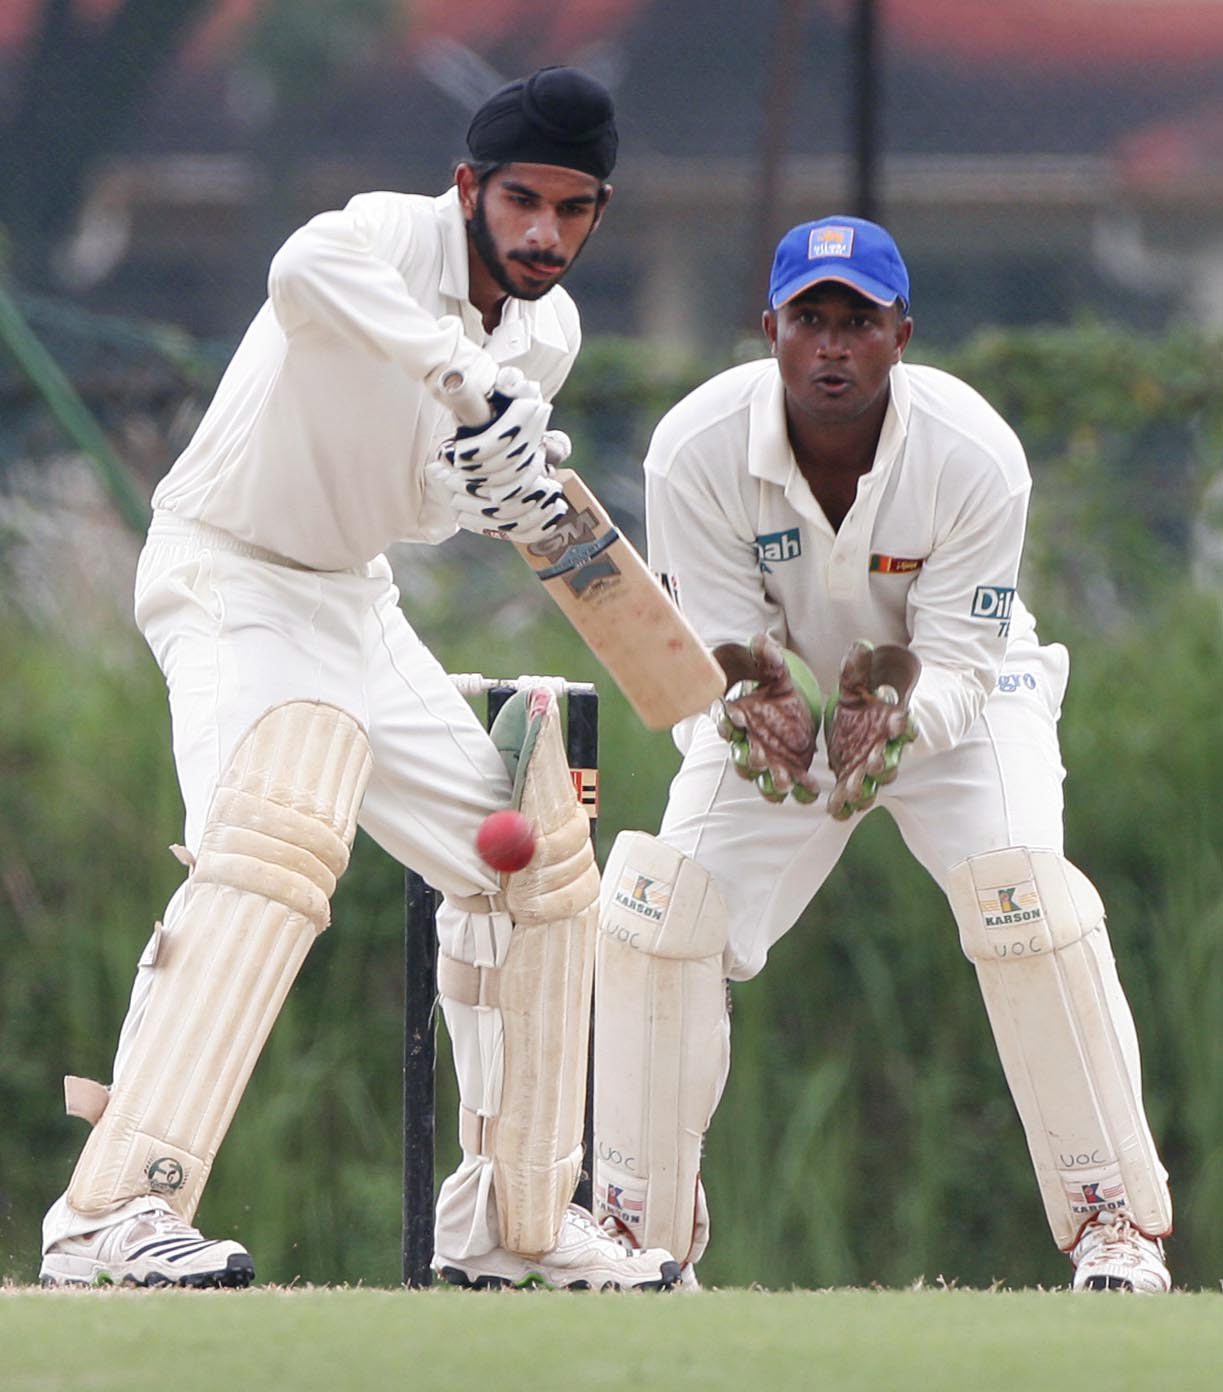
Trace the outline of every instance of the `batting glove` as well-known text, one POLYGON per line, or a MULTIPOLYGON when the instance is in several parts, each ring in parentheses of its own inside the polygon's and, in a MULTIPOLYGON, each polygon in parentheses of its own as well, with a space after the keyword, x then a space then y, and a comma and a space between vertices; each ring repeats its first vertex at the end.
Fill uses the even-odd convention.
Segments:
POLYGON ((521 543, 544 540, 566 515, 568 508, 560 482, 538 466, 529 480, 496 488, 474 485, 463 479, 448 461, 440 459, 430 463, 427 470, 430 487, 435 496, 442 495, 460 528, 521 543))
POLYGON ((543 400, 535 383, 527 381, 517 369, 503 369, 498 375, 497 386, 487 404, 493 412, 491 418, 478 425, 460 425, 453 440, 446 444, 443 456, 476 484, 498 486, 514 482, 531 469, 542 446, 552 406, 543 400))

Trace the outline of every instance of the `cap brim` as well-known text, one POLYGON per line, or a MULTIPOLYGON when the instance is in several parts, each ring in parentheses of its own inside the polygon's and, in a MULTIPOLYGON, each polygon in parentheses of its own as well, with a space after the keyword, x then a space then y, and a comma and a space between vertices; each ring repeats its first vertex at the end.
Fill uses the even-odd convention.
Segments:
POLYGON ((820 283, 835 282, 845 285, 880 305, 889 306, 902 297, 875 279, 855 273, 849 275, 842 265, 829 266, 826 262, 824 268, 813 266, 804 272, 802 276, 792 279, 772 298, 771 307, 775 310, 780 308, 810 288, 820 283))

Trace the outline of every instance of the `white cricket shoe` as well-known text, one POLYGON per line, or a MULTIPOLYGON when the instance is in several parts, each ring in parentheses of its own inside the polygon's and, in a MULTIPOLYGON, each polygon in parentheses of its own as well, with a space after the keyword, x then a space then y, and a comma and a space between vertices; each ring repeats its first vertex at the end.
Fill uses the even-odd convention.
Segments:
POLYGON ((237 1242, 205 1239, 200 1232, 169 1210, 152 1209, 88 1233, 59 1239, 45 1252, 39 1278, 43 1286, 76 1285, 99 1286, 117 1284, 142 1286, 223 1287, 245 1287, 254 1280, 254 1265, 248 1252, 237 1242))
POLYGON ((1073 1291, 1121 1290, 1142 1293, 1167 1293, 1171 1285, 1170 1275, 1164 1259, 1162 1243, 1140 1233, 1125 1213, 1100 1213, 1088 1224, 1070 1254, 1075 1269, 1072 1286, 1073 1291))
POLYGON ((489 1253, 469 1258, 451 1258, 439 1253, 433 1258, 432 1269, 448 1283, 478 1289, 540 1286, 550 1289, 591 1290, 668 1290, 680 1280, 680 1266, 662 1249, 632 1251, 602 1231, 588 1211, 571 1204, 565 1211, 557 1245, 548 1253, 530 1258, 498 1247, 489 1253))
MULTIPOLYGON (((626 1251, 631 1254, 641 1251, 640 1245, 632 1232, 621 1219, 610 1213, 605 1215, 601 1221, 600 1226, 604 1234, 620 1245, 626 1251)), ((697 1277, 694 1264, 690 1262, 682 1262, 680 1266, 680 1276, 675 1288, 681 1291, 700 1291, 702 1288, 697 1277)))
POLYGON ((679 1284, 679 1288, 684 1291, 695 1292, 702 1289, 693 1264, 689 1262, 682 1265, 679 1284))

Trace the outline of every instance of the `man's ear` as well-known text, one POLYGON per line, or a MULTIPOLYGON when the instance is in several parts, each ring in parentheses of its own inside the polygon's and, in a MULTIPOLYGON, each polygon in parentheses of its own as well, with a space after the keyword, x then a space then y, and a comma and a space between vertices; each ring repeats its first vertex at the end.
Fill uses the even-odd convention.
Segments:
POLYGON ((906 315, 901 318, 897 326, 896 345, 894 362, 899 362, 903 355, 911 339, 914 327, 912 318, 906 315))
POLYGON ((599 226, 606 208, 614 192, 613 186, 605 183, 600 186, 597 197, 595 216, 591 228, 591 233, 599 226))
POLYGON ((764 333, 769 342, 771 354, 775 355, 777 348, 777 313, 771 309, 766 309, 762 314, 761 325, 764 333))
POLYGON ((469 219, 475 213, 479 190, 479 180, 472 166, 461 161, 456 167, 454 178, 459 194, 460 205, 465 217, 469 219))

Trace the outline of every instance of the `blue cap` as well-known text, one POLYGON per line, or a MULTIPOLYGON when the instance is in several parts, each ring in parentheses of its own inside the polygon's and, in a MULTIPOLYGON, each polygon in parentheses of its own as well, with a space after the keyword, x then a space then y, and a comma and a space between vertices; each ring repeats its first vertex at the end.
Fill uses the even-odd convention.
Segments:
POLYGON ((884 228, 867 220, 846 216, 835 216, 794 226, 779 242, 773 261, 769 289, 769 304, 774 311, 820 281, 835 281, 849 286, 870 299, 886 306, 899 299, 907 313, 909 305, 909 275, 894 240, 884 228))

